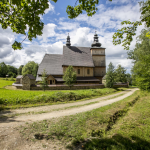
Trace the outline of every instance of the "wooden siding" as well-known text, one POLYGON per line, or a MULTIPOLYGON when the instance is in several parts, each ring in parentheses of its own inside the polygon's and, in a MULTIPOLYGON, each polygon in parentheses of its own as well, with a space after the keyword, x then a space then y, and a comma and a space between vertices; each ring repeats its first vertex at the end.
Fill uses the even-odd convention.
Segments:
POLYGON ((92 56, 93 60, 95 66, 106 66, 105 61, 105 56, 92 56))
MULTIPOLYGON (((93 68, 91 67, 77 67, 73 66, 74 70, 75 71, 76 71, 77 78, 78 77, 89 77, 93 76, 93 68), (80 69, 80 74, 78 74, 78 69, 80 69), (88 72, 88 68, 89 70, 89 75, 88 72)), ((66 70, 68 68, 65 66, 63 66, 63 75, 66 70)))
POLYGON ((106 68, 100 68, 96 67, 98 68, 94 68, 94 76, 104 76, 106 73, 106 68))

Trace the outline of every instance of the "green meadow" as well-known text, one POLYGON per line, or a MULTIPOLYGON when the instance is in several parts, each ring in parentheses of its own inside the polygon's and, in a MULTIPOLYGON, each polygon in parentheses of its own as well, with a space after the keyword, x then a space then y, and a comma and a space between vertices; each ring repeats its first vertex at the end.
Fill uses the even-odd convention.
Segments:
POLYGON ((6 85, 7 87, 11 86, 14 81, 5 80, 2 78, 0 78, 0 109, 13 108, 26 107, 30 107, 35 106, 52 104, 57 103, 64 103, 72 101, 83 100, 95 97, 97 97, 110 94, 119 91, 115 89, 103 88, 105 89, 97 89, 79 90, 71 90, 51 91, 33 91, 15 90, 5 89, 6 85))

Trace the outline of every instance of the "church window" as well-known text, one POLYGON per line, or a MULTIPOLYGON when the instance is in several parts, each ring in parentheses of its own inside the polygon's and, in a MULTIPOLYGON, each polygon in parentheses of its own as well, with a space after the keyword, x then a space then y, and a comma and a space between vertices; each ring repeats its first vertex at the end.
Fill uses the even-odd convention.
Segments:
POLYGON ((78 69, 78 74, 80 74, 80 69, 78 69))
POLYGON ((90 74, 90 69, 87 69, 87 74, 90 74))

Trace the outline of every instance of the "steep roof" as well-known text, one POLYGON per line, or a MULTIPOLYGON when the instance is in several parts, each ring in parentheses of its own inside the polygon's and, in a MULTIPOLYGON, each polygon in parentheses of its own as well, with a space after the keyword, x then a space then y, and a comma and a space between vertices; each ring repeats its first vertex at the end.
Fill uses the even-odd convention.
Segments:
POLYGON ((17 79, 21 79, 23 76, 24 75, 19 75, 15 78, 17 79))
POLYGON ((63 46, 63 61, 62 65, 67 66, 71 65, 74 66, 92 67, 94 67, 93 60, 91 54, 90 47, 83 47, 67 46, 63 46))
POLYGON ((37 74, 42 74, 43 70, 46 69, 44 70, 48 73, 46 74, 57 75, 63 75, 63 70, 62 65, 63 59, 63 55, 57 54, 45 54, 45 55, 40 65, 39 66, 37 74))
POLYGON ((27 76, 31 79, 35 79, 35 77, 31 74, 26 74, 26 76, 27 76))

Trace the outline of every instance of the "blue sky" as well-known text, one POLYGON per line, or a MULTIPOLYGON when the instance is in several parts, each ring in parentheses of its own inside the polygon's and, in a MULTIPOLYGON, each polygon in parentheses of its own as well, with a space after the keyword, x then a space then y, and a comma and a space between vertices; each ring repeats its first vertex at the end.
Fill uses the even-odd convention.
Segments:
MULTIPOLYGON (((126 52, 121 45, 115 46, 112 43, 112 37, 115 31, 121 28, 121 21, 128 20, 133 21, 140 20, 140 8, 138 2, 140 0, 114 0, 111 2, 107 0, 100 0, 97 13, 91 17, 88 17, 85 12, 79 16, 75 19, 70 19, 67 17, 66 8, 68 4, 74 6, 76 0, 58 0, 57 4, 51 1, 49 3, 49 9, 45 10, 45 15, 41 16, 41 19, 44 23, 43 35, 38 37, 31 42, 29 40, 25 40, 23 45, 24 49, 15 51, 11 47, 12 43, 16 40, 21 42, 25 37, 24 35, 18 35, 12 32, 10 28, 3 30, 0 25, 0 62, 6 62, 4 63, 18 67, 25 64, 29 61, 34 61, 40 64, 45 53, 61 54, 63 50, 63 45, 65 45, 66 41, 67 34, 69 33, 71 38, 71 46, 80 46, 89 47, 92 43, 95 30, 99 36, 99 40, 102 46, 106 48, 106 63, 107 67, 110 62, 112 62, 116 68, 118 64, 120 64, 127 69, 127 72, 130 72, 132 65, 132 60, 127 59, 127 55, 126 52)), ((133 49, 136 42, 136 36, 141 33, 139 32, 144 28, 144 24, 137 29, 137 33, 132 43, 130 48, 133 49)))

